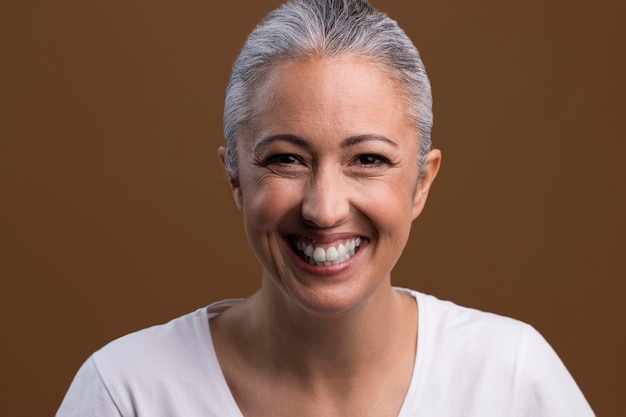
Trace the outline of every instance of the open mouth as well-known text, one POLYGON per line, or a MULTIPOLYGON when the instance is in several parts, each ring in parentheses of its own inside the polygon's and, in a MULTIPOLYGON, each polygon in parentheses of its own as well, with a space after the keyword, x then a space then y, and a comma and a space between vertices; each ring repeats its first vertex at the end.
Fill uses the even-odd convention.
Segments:
POLYGON ((357 237, 346 240, 338 245, 325 247, 317 246, 313 243, 309 243, 292 236, 290 240, 292 248, 298 256, 306 262, 312 265, 322 266, 326 266, 338 264, 348 260, 357 253, 363 241, 361 237, 357 237))

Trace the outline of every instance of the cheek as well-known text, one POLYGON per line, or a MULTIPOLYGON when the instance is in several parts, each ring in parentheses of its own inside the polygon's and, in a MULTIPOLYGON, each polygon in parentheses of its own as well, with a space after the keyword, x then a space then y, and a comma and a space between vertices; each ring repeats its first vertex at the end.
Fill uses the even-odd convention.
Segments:
POLYGON ((270 229, 275 228, 278 221, 290 213, 297 209, 299 192, 293 186, 289 186, 284 180, 274 179, 255 183, 243 190, 244 208, 244 214, 246 221, 248 227, 252 227, 256 229, 270 229))
POLYGON ((379 224, 381 228, 393 230, 404 225, 411 225, 412 206, 414 191, 413 186, 407 181, 396 181, 390 182, 384 181, 379 183, 369 184, 362 191, 359 196, 359 202, 362 207, 368 207, 367 212, 369 217, 374 221, 379 224))

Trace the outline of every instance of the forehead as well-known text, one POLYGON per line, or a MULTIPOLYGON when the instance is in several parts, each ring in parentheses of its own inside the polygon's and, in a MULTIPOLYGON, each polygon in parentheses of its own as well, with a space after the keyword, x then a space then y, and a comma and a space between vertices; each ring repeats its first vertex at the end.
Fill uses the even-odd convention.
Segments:
POLYGON ((253 128, 258 134, 279 133, 309 133, 317 131, 332 131, 334 135, 352 135, 365 133, 390 134, 392 130, 396 136, 405 130, 412 129, 409 106, 402 88, 387 69, 380 64, 359 56, 349 55, 341 55, 332 58, 311 57, 281 61, 271 69, 257 87, 253 95, 251 114, 253 128), (310 132, 296 132, 292 130, 307 130, 310 132), (279 132, 275 130, 286 130, 290 132, 279 132))

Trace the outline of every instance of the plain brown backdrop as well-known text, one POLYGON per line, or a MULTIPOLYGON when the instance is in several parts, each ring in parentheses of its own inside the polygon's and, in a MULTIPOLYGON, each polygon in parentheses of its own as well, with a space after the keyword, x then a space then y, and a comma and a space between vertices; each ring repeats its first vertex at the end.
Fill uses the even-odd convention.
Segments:
MULTIPOLYGON (((259 285, 259 270, 245 240, 242 225, 217 162, 216 149, 222 142, 221 120, 224 91, 231 65, 251 28, 280 0, 182 1, 65 0, 25 2, 9 1, 0 5, 0 163, 0 416, 41 416, 54 414, 75 372, 91 352, 119 335, 175 317, 221 298, 249 295, 259 285)), ((626 2, 619 0, 582 1, 540 0, 505 2, 495 0, 441 1, 377 0, 372 3, 398 20, 419 47, 432 81, 435 101, 434 144, 444 152, 443 166, 424 214, 416 223, 408 247, 393 277, 394 282, 460 303, 525 320, 540 330, 561 356, 599 416, 625 415, 625 290, 626 70, 626 2)))

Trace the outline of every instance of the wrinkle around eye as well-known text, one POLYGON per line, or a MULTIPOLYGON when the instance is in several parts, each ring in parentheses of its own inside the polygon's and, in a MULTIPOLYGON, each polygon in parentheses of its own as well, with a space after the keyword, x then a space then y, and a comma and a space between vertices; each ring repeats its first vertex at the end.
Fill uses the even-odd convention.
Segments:
POLYGON ((259 165, 273 175, 286 178, 301 177, 308 174, 310 172, 310 168, 304 159, 297 155, 284 153, 286 154, 279 154, 273 155, 267 158, 261 163, 259 165))
POLYGON ((351 176, 368 178, 369 177, 377 177, 382 176, 389 172, 392 169, 398 167, 398 161, 394 161, 383 155, 375 153, 362 153, 353 157, 347 165, 346 169, 351 176))

